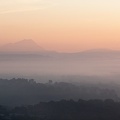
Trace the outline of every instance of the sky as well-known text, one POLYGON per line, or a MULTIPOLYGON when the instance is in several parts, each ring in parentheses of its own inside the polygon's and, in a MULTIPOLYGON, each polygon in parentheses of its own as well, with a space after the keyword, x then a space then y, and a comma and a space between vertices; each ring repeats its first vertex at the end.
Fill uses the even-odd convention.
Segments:
POLYGON ((91 49, 103 48, 112 49, 120 49, 120 0, 0 0, 0 45, 8 43, 13 43, 25 39, 32 39, 42 47, 46 49, 60 51, 69 52, 73 52, 91 49))

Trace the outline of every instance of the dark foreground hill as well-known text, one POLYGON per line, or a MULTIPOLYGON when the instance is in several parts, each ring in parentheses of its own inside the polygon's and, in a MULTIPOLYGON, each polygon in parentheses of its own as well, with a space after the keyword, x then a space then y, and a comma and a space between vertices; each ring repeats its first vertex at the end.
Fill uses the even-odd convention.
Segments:
POLYGON ((53 100, 58 100, 65 99, 67 100, 72 99, 76 101, 79 99, 89 100, 90 99, 99 99, 103 100, 108 99, 112 99, 116 101, 119 101, 119 97, 117 95, 115 91, 107 88, 101 88, 94 86, 77 85, 70 83, 61 82, 57 82, 53 83, 51 80, 47 83, 37 83, 33 80, 24 79, 18 78, 20 79, 12 79, 10 80, 0 79, 0 105, 14 106, 23 105, 35 104, 41 101, 45 102, 53 100))
POLYGON ((63 100, 55 102, 56 101, 46 102, 40 102, 39 104, 26 106, 16 107, 13 109, 6 109, 6 108, 1 106, 0 109, 0 120, 120 120, 120 103, 118 102, 114 102, 114 101, 110 99, 104 100, 106 101, 98 100, 90 100, 88 101, 82 100, 81 99, 76 102, 72 100, 66 101, 68 100, 63 100))

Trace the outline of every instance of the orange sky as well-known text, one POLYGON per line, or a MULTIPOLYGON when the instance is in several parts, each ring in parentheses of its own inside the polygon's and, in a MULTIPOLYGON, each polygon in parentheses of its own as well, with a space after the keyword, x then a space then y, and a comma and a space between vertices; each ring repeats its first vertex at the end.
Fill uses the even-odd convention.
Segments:
POLYGON ((1 0, 0 3, 0 45, 2 45, 11 42, 16 42, 25 39, 29 38, 34 40, 41 46, 47 49, 61 51, 65 51, 70 52, 79 51, 87 49, 101 48, 120 49, 120 1, 118 0, 63 0, 1 0))

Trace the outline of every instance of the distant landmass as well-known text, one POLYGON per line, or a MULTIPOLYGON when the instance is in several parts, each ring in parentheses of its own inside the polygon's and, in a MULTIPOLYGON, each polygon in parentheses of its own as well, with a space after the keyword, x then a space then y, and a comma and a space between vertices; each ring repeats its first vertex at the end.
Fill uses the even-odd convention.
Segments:
MULTIPOLYGON (((23 40, 18 42, 8 44, 1 47, 0 48, 0 66, 1 68, 0 73, 0 77, 8 78, 13 77, 26 76, 32 78, 39 78, 35 76, 39 76, 44 75, 46 76, 45 79, 55 79, 53 80, 57 79, 53 77, 50 78, 51 75, 56 76, 61 75, 59 76, 65 75, 69 76, 74 75, 87 75, 85 76, 94 75, 120 75, 120 51, 118 50, 104 49, 94 49, 83 51, 71 53, 60 52, 52 51, 44 49, 37 44, 32 40, 23 40), (46 78, 48 75, 50 77, 46 78)), ((118 80, 117 76, 115 79, 118 80)))
POLYGON ((109 59, 107 60, 114 59, 120 59, 120 50, 105 49, 91 49, 83 51, 70 53, 62 52, 53 51, 47 50, 38 45, 38 44, 31 39, 25 39, 15 43, 10 43, 0 47, 0 55, 2 60, 17 59, 35 59, 39 59, 43 58, 47 60, 51 59, 56 61, 63 60, 63 61, 66 60, 72 61, 75 60, 90 60, 94 61, 98 60, 100 61, 104 59, 104 60, 109 59))
POLYGON ((34 40, 30 39, 25 39, 20 41, 19 41, 15 43, 9 43, 4 45, 0 47, 0 52, 7 53, 20 53, 18 52, 27 53, 32 52, 37 53, 41 52, 46 53, 57 53, 59 55, 72 55, 70 56, 75 55, 88 55, 92 54, 90 55, 105 54, 109 54, 120 53, 120 51, 108 49, 92 49, 78 52, 70 53, 61 52, 60 54, 60 52, 52 51, 47 50, 38 45, 34 40))
POLYGON ((45 51, 45 50, 32 40, 30 39, 26 39, 15 43, 10 43, 5 45, 0 48, 0 52, 38 52, 45 51))

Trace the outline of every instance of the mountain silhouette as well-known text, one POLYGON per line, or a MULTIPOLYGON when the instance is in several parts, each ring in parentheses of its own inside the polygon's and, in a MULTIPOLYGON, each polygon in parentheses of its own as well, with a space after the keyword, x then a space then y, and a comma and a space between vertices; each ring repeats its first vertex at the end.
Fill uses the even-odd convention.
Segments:
POLYGON ((30 39, 26 39, 15 43, 10 43, 5 45, 0 48, 0 52, 37 52, 46 51, 42 48, 36 43, 32 40, 30 39))
POLYGON ((117 50, 108 49, 102 48, 104 49, 100 48, 102 49, 91 49, 83 51, 85 53, 104 53, 113 52, 117 52, 117 50))
POLYGON ((39 53, 45 55, 43 54, 48 55, 57 55, 57 57, 72 57, 70 58, 79 57, 94 57, 92 56, 97 57, 102 55, 107 56, 105 55, 114 56, 118 56, 120 55, 120 51, 119 50, 105 49, 91 49, 83 51, 78 52, 68 53, 62 52, 60 53, 56 51, 52 51, 46 50, 41 47, 35 42, 31 39, 25 39, 20 41, 19 41, 15 43, 10 43, 0 47, 0 53, 39 53))

